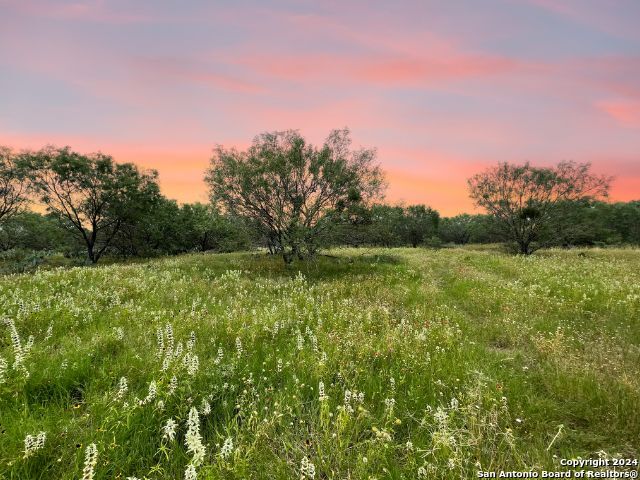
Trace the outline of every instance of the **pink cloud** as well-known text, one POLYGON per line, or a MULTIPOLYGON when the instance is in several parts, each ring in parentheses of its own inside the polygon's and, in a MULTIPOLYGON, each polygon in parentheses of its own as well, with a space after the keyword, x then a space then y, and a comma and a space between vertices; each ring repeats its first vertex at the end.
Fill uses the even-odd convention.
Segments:
POLYGON ((595 106, 608 115, 619 124, 625 127, 634 128, 640 128, 640 101, 618 100, 613 101, 606 101, 597 103, 595 106))
MULTIPOLYGON (((441 56, 454 53, 460 47, 454 38, 437 35, 427 30, 413 31, 398 28, 398 18, 395 22, 388 16, 382 17, 371 9, 365 23, 340 21, 333 16, 314 14, 295 14, 283 15, 288 27, 293 28, 301 35, 339 39, 347 44, 361 48, 371 52, 381 52, 392 55, 414 57, 427 54, 441 56)), ((339 4, 340 12, 350 8, 354 10, 354 6, 350 4, 339 4)), ((355 7, 356 10, 350 13, 358 18, 361 14, 357 9, 363 7, 355 7)))
POLYGON ((505 57, 486 55, 468 55, 459 53, 440 57, 420 57, 394 56, 385 54, 352 56, 345 54, 323 54, 296 56, 241 55, 227 61, 249 68, 256 73, 296 82, 321 82, 332 81, 340 83, 370 84, 382 86, 424 86, 470 78, 495 75, 522 70, 525 66, 519 62, 505 57))
POLYGON ((432 59, 428 58, 408 59, 377 59, 353 66, 353 77, 364 81, 386 85, 414 85, 427 84, 489 75, 493 75, 516 70, 518 66, 517 62, 502 57, 498 57, 477 55, 478 56, 463 56, 432 59))
POLYGON ((257 55, 253 45, 240 46, 231 54, 212 53, 205 59, 246 68, 253 74, 300 83, 311 84, 331 82, 340 84, 371 85, 395 87, 410 86, 425 86, 475 77, 494 76, 506 73, 526 71, 540 66, 527 63, 502 55, 496 55, 475 51, 462 44, 456 35, 443 36, 435 34, 426 29, 414 30, 402 28, 403 16, 384 16, 372 9, 363 21, 354 20, 361 16, 360 8, 348 5, 337 6, 328 2, 329 10, 336 9, 342 14, 353 15, 354 19, 328 14, 290 14, 268 11, 261 12, 260 18, 266 17, 265 22, 257 23, 249 19, 250 24, 262 35, 282 35, 295 41, 301 42, 327 38, 344 46, 340 51, 330 48, 319 51, 310 51, 303 54, 291 53, 291 49, 269 50, 268 43, 257 55))

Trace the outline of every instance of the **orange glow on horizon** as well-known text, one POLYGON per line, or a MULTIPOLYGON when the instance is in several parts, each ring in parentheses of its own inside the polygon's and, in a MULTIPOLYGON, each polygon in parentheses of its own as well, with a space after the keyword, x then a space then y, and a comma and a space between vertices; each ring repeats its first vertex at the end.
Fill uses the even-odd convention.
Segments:
MULTIPOLYGON (((425 204, 438 210, 442 216, 451 216, 461 213, 480 213, 468 195, 466 179, 492 165, 492 162, 466 161, 460 158, 443 156, 427 152, 395 150, 384 150, 378 155, 389 185, 383 202, 393 204, 425 204), (422 166, 422 170, 409 168, 385 167, 385 155, 404 158, 409 157, 422 166)), ((144 169, 158 170, 161 189, 164 195, 181 203, 208 202, 208 193, 204 178, 213 147, 158 149, 136 145, 118 145, 111 148, 97 148, 94 143, 77 139, 72 148, 84 153, 99 151, 112 155, 116 162, 132 162, 144 169)), ((627 201, 640 199, 640 195, 636 188, 640 181, 640 176, 635 171, 633 175, 617 175, 612 185, 610 201, 627 201)), ((27 142, 23 139, 14 138, 8 145, 15 150, 28 149, 35 145, 45 145, 47 142, 27 142)), ((71 142, 51 142, 58 146, 66 145, 71 142)), ((247 143, 236 145, 239 150, 247 147, 247 143)), ((600 167, 599 173, 615 174, 617 172, 603 171, 600 167)))

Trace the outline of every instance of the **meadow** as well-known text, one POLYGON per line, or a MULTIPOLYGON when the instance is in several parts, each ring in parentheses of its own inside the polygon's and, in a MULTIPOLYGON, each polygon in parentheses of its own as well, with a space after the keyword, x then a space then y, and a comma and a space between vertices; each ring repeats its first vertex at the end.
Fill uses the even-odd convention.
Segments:
POLYGON ((476 478, 477 471, 562 469, 561 458, 640 458, 640 249, 546 250, 525 258, 486 249, 460 248, 454 249, 359 249, 331 251, 331 255, 286 267, 280 259, 257 253, 195 254, 124 265, 53 269, 0 277, 0 478, 7 479, 254 479, 367 479, 476 478))

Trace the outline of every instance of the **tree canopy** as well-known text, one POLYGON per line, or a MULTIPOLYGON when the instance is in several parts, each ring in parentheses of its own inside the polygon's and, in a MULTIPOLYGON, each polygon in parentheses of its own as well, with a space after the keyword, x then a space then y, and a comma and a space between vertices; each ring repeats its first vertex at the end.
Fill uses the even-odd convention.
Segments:
POLYGON ((26 180, 24 174, 16 163, 16 155, 7 147, 0 146, 0 221, 5 220, 18 213, 27 202, 26 192, 27 188, 26 180))
POLYGON ((47 147, 39 151, 25 153, 22 157, 23 168, 28 172, 32 188, 40 201, 45 204, 49 212, 58 217, 65 228, 74 233, 86 246, 88 259, 91 263, 96 263, 124 225, 134 221, 159 195, 156 171, 142 172, 132 163, 116 164, 110 156, 100 153, 85 155, 74 152, 68 147, 62 148, 47 147))
POLYGON ((470 195, 477 205, 483 208, 496 219, 505 238, 515 243, 520 253, 529 254, 539 246, 538 241, 541 232, 554 218, 557 208, 562 202, 600 198, 607 196, 611 177, 592 174, 588 163, 562 162, 554 167, 534 167, 527 163, 520 165, 514 165, 505 162, 476 175, 468 180, 470 195))
POLYGON ((349 130, 333 130, 320 148, 309 143, 295 130, 265 133, 257 136, 250 147, 244 152, 216 146, 206 178, 210 188, 212 201, 224 211, 253 219, 264 229, 275 250, 281 253, 287 263, 295 256, 313 255, 318 249, 323 232, 331 226, 330 216, 354 204, 364 204, 381 196, 384 186, 382 173, 375 163, 376 153, 374 149, 352 149, 349 130))

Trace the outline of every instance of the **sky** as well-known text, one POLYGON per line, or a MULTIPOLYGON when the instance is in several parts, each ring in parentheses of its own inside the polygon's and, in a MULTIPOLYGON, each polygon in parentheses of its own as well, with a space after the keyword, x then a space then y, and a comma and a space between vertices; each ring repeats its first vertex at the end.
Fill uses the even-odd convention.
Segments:
POLYGON ((181 202, 208 201, 203 176, 215 144, 245 148, 259 132, 297 128, 310 141, 319 145, 333 128, 350 127, 354 147, 375 147, 389 184, 386 202, 425 203, 447 215, 474 211, 465 179, 500 161, 548 166, 564 160, 591 162, 595 172, 615 176, 610 195, 614 201, 640 198, 640 0, 491 0, 303 1, 108 0, 70 1, 0 0, 0 144, 19 149, 37 149, 47 144, 70 147, 84 153, 99 151, 159 172, 163 193, 181 202))

